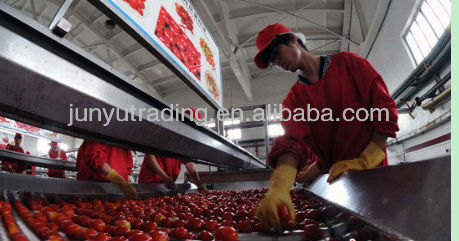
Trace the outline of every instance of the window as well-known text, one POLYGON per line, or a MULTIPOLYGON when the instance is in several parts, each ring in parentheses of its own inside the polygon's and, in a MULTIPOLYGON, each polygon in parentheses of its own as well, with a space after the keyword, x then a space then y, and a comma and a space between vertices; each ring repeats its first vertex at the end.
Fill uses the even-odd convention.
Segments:
POLYGON ((451 17, 451 0, 421 0, 418 6, 409 21, 402 35, 403 40, 406 45, 412 59, 416 66, 419 65, 430 52, 446 29, 450 25, 451 17))
POLYGON ((268 126, 268 132, 270 137, 282 136, 284 134, 284 130, 281 125, 282 124, 271 124, 269 125, 268 126))
POLYGON ((231 129, 227 130, 227 135, 229 139, 233 140, 237 140, 241 139, 241 129, 239 128, 234 128, 236 129, 231 129))
POLYGON ((60 143, 60 149, 64 151, 67 151, 68 149, 68 145, 64 143, 60 143))
MULTIPOLYGON (((37 146, 36 149, 39 155, 46 154, 47 154, 50 149, 50 140, 44 139, 39 138, 37 142, 37 146)), ((66 151, 68 150, 68 145, 64 143, 60 143, 59 145, 61 150, 66 151)))
POLYGON ((233 125, 240 124, 241 120, 240 122, 240 119, 227 119, 229 120, 224 120, 223 123, 224 126, 229 126, 233 125))
POLYGON ((215 128, 216 125, 215 122, 210 122, 203 125, 207 126, 205 127, 211 128, 215 128))
POLYGON ((41 139, 39 138, 37 142, 37 147, 36 149, 39 154, 39 155, 48 153, 48 152, 50 149, 50 144, 49 146, 50 141, 45 139, 41 139))
POLYGON ((268 120, 280 120, 282 116, 281 117, 281 113, 276 113, 278 114, 272 114, 268 116, 268 120))

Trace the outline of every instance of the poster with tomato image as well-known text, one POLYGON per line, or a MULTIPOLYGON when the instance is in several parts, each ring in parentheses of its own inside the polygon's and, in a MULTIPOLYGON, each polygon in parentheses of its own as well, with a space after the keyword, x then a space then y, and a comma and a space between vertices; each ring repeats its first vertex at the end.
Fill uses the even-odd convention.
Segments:
POLYGON ((220 107, 222 106, 222 91, 220 61, 220 52, 218 47, 192 5, 188 0, 98 0, 102 3, 111 5, 111 10, 116 14, 123 17, 123 21, 130 21, 130 26, 135 26, 136 30, 149 39, 167 60, 174 63, 188 76, 188 80, 192 80, 196 86, 220 107))
MULTIPOLYGON (((54 132, 49 130, 43 129, 17 121, 0 116, 0 128, 7 130, 14 133, 17 132, 25 134, 42 138, 45 138, 54 141, 59 141, 61 138, 61 134, 54 132)), ((9 141, 13 140, 11 139, 11 137, 9 141)))
POLYGON ((15 135, 10 132, 7 132, 0 130, 0 149, 6 149, 6 146, 9 144, 13 144, 14 136, 15 135))

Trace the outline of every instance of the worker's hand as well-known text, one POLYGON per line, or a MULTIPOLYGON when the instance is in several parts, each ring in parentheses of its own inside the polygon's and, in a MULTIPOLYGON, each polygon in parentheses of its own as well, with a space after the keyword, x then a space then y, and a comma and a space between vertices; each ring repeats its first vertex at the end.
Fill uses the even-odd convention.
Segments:
POLYGON ((208 191, 208 189, 202 184, 200 183, 196 186, 198 187, 198 191, 202 193, 207 193, 208 191))
POLYGON ((293 221, 295 217, 293 205, 290 194, 290 189, 294 182, 297 172, 296 168, 288 165, 282 165, 277 167, 273 174, 271 178, 270 184, 270 188, 258 207, 256 211, 256 215, 264 226, 268 231, 281 229, 281 225, 280 220, 278 214, 278 209, 281 204, 285 204, 287 206, 293 221))
POLYGON ((9 165, 8 168, 9 172, 13 173, 17 173, 17 172, 13 166, 11 165, 9 165))
POLYGON ((118 185, 121 190, 128 199, 136 199, 139 197, 138 196, 134 187, 130 184, 121 176, 113 169, 111 169, 108 173, 106 177, 112 183, 118 185))
POLYGON ((176 189, 176 185, 174 180, 172 178, 168 177, 166 179, 165 177, 165 181, 164 179, 166 187, 171 190, 175 190, 176 189))
POLYGON ((362 170, 374 168, 378 166, 386 157, 386 155, 384 151, 380 149, 378 145, 372 141, 371 141, 358 158, 353 158, 355 159, 341 161, 336 163, 332 165, 329 172, 329 176, 327 180, 329 183, 333 181, 342 174, 350 170, 362 170))
POLYGON ((310 183, 313 181, 320 175, 321 171, 319 167, 315 161, 313 164, 311 164, 303 169, 302 171, 297 174, 296 182, 303 183, 310 183))

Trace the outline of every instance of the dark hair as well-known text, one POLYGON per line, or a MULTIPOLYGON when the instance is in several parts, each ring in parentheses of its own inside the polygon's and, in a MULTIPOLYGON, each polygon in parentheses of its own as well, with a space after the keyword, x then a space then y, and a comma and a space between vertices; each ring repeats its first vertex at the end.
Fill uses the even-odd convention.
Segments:
MULTIPOLYGON (((280 44, 282 44, 290 46, 290 43, 295 40, 295 35, 292 33, 289 33, 285 34, 277 35, 276 37, 265 50, 263 50, 262 54, 263 58, 267 61, 269 61, 271 57, 270 55, 272 54, 274 49, 280 44)), ((300 38, 296 37, 298 43, 301 47, 307 51, 309 51, 303 42, 300 38)))
MULTIPOLYGON (((277 45, 275 44, 280 44, 289 45, 291 41, 292 41, 295 39, 295 35, 293 33, 290 33, 286 34, 278 35, 275 39, 272 44, 277 45)), ((298 43, 301 47, 307 51, 309 50, 307 48, 301 39, 297 37, 296 38, 298 43)))

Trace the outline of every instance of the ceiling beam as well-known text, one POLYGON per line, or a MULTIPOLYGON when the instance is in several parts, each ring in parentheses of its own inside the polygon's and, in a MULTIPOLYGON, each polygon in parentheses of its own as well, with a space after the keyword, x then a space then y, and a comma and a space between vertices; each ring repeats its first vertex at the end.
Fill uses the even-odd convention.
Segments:
POLYGON ((134 47, 130 48, 131 49, 126 49, 121 52, 122 56, 127 57, 131 56, 132 55, 138 51, 142 49, 144 49, 142 48, 144 47, 139 44, 135 44, 134 47))
MULTIPOLYGON (((246 46, 246 44, 252 41, 257 37, 257 33, 255 33, 253 34, 241 43, 240 43, 238 47, 246 46)), ((307 9, 307 8, 316 3, 320 1, 321 0, 315 0, 311 2, 309 2, 301 8, 299 10, 307 9)), ((285 16, 278 21, 280 22, 288 16, 285 16)), ((261 9, 257 6, 254 7, 257 9, 261 9)), ((297 20, 295 17, 295 21, 297 25, 297 20)), ((251 7, 248 7, 244 9, 247 9, 251 7)), ((262 10, 263 11, 265 11, 266 10, 262 10)))
MULTIPOLYGON (((342 39, 328 33, 318 32, 310 32, 310 28, 299 28, 297 32, 303 33, 305 35, 307 42, 312 41, 316 41, 331 40, 342 39)), ((249 33, 251 34, 240 35, 239 39, 249 39, 249 41, 245 41, 244 47, 252 47, 256 46, 256 39, 251 37, 255 34, 249 33)), ((256 36, 257 32, 255 35, 256 36)))
POLYGON ((218 45, 227 58, 232 59, 233 64, 232 65, 232 69, 234 73, 237 77, 240 84, 243 89, 245 89, 244 93, 246 94, 247 98, 252 98, 251 90, 247 88, 246 80, 243 77, 242 70, 241 70, 238 62, 227 36, 225 36, 213 18, 212 14, 208 8, 207 3, 203 0, 198 1, 193 1, 194 7, 201 17, 204 20, 209 31, 212 33, 216 40, 218 45))
POLYGON ((246 0, 237 0, 239 1, 247 3, 276 11, 287 14, 306 21, 318 28, 319 28, 329 33, 338 37, 346 39, 351 42, 355 44, 359 45, 359 44, 347 38, 342 35, 323 26, 309 19, 298 15, 294 13, 289 13, 291 12, 286 11, 276 8, 271 7, 266 5, 253 2, 246 0))
MULTIPOLYGON (((344 0, 344 11, 343 20, 342 35, 346 37, 346 38, 350 38, 350 31, 351 17, 352 0, 344 0)), ((340 52, 347 51, 349 50, 349 44, 351 44, 347 41, 341 41, 340 52)))
MULTIPOLYGON (((136 68, 136 66, 126 59, 124 57, 121 52, 111 41, 106 39, 104 35, 97 29, 94 26, 87 18, 85 18, 75 11, 72 11, 70 14, 74 16, 80 20, 83 24, 84 26, 90 30, 101 39, 103 44, 104 44, 104 47, 110 50, 114 53, 115 53, 116 57, 127 66, 136 77, 140 79, 147 85, 149 84, 149 79, 141 72, 136 68)), ((163 97, 163 94, 156 90, 156 92, 159 96, 163 97)), ((99 17, 96 17, 95 20, 99 19, 99 17)))
MULTIPOLYGON (((234 55, 230 56, 230 65, 238 80, 242 88, 248 99, 248 100, 253 101, 253 95, 251 92, 251 81, 252 81, 246 60, 247 60, 246 52, 243 50, 239 51, 235 51, 234 55)), ((225 1, 220 0, 216 2, 219 6, 223 21, 225 31, 230 41, 230 48, 234 50, 236 45, 237 47, 239 43, 237 35, 237 29, 236 27, 229 17, 229 10, 227 5, 225 1)))
MULTIPOLYGON (((250 14, 237 14, 239 13, 231 14, 230 12, 230 19, 233 20, 237 20, 242 21, 247 18, 255 18, 274 17, 274 15, 284 14, 283 12, 279 12, 274 10, 268 10, 266 11, 262 10, 264 11, 260 11, 250 14)), ((319 8, 308 8, 304 9, 299 9, 295 10, 287 9, 283 11, 287 11, 290 13, 299 15, 303 15, 313 13, 325 13, 340 14, 344 13, 344 9, 319 8)), ((218 17, 214 20, 221 23, 222 19, 218 17)), ((219 15, 215 15, 213 16, 217 16, 219 15)))
POLYGON ((153 68, 159 65, 163 65, 163 63, 157 59, 154 60, 148 63, 138 66, 138 68, 137 69, 142 72, 149 69, 153 68))
POLYGON ((359 22, 361 34, 363 38, 364 39, 365 39, 367 34, 367 30, 364 22, 363 17, 361 10, 360 5, 358 0, 354 0, 354 4, 356 12, 359 22))
POLYGON ((151 85, 155 87, 163 84, 169 82, 174 82, 180 80, 176 75, 172 75, 159 79, 155 79, 157 80, 152 81, 151 85))
POLYGON ((359 53, 362 57, 367 58, 372 47, 378 35, 380 29, 384 21, 387 11, 388 11, 391 0, 379 0, 376 9, 372 22, 371 26, 367 34, 364 42, 360 45, 360 49, 359 53))

